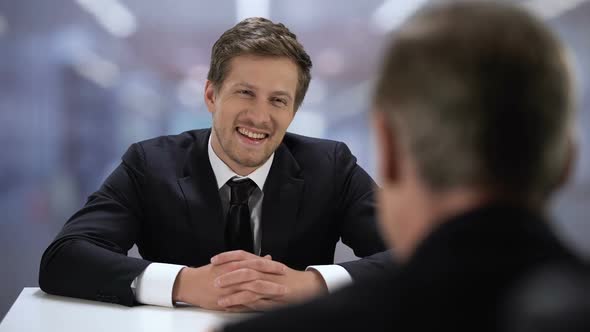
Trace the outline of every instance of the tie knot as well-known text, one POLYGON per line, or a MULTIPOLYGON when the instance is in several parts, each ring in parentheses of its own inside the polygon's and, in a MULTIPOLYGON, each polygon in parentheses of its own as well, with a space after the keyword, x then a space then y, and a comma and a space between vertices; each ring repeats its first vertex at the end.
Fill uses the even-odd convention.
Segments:
POLYGON ((256 187, 257 187, 255 183, 249 178, 241 179, 231 178, 227 183, 231 190, 230 200, 230 204, 247 204, 250 196, 256 187))

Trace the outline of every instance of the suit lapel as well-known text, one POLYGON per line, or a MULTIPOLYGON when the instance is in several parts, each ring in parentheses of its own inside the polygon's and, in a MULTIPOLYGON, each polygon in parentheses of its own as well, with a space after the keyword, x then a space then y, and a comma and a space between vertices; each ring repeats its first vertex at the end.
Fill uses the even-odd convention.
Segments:
POLYGON ((225 250, 224 235, 224 221, 219 193, 213 171, 208 156, 208 141, 210 130, 198 131, 195 143, 188 155, 178 182, 184 196, 188 208, 189 222, 195 231, 195 235, 202 253, 206 256, 210 257, 225 250))
POLYGON ((300 174, 300 169, 298 164, 290 152, 284 144, 281 144, 277 150, 266 182, 264 188, 264 196, 262 205, 261 222, 262 239, 261 240, 261 255, 271 254, 274 260, 282 260, 285 258, 289 240, 297 221, 297 217, 302 197, 302 193, 304 186, 304 181, 300 174))

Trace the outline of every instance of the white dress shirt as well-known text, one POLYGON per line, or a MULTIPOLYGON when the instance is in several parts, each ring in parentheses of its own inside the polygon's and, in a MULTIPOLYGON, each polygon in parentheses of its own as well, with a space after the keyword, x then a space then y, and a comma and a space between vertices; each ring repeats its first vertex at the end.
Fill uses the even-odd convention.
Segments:
MULTIPOLYGON (((175 280, 183 265, 159 263, 151 263, 131 284, 136 299, 139 303, 173 307, 172 292, 175 280)), ((264 195, 263 189, 274 158, 274 153, 264 164, 246 177, 250 179, 258 186, 251 195, 248 203, 251 213, 251 228, 253 232, 254 252, 259 256, 261 251, 261 233, 260 226, 261 208, 264 195)), ((229 168, 214 152, 209 137, 208 152, 209 160, 217 181, 222 206, 224 213, 229 209, 230 189, 225 183, 233 177, 243 178, 229 168)), ((338 265, 318 265, 309 267, 305 270, 312 269, 320 273, 326 283, 329 293, 353 282, 350 274, 342 267, 338 265)))

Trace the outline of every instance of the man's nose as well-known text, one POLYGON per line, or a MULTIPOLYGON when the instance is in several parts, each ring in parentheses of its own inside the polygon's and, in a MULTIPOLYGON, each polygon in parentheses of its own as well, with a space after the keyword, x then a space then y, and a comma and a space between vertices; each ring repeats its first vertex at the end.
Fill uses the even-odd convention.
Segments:
POLYGON ((258 101, 249 107, 247 111, 248 118, 249 118, 257 125, 266 125, 270 123, 271 105, 266 102, 262 100, 258 100, 258 101))

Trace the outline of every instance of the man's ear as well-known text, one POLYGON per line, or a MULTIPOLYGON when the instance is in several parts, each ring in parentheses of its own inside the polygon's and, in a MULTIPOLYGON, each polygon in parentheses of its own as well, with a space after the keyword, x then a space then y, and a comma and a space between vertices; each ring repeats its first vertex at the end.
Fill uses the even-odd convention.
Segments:
POLYGON ((214 84, 209 80, 206 81, 206 82, 204 94, 205 103, 210 113, 214 113, 215 107, 216 93, 214 84))
POLYGON ((556 184, 556 188, 553 189, 558 189, 565 185, 566 182, 573 176, 574 170, 574 166, 578 156, 578 144, 575 133, 571 133, 568 139, 566 155, 561 173, 556 184))
POLYGON ((377 143, 378 160, 379 175, 384 184, 390 182, 398 182, 400 175, 400 152, 398 148, 397 134, 393 129, 389 118, 386 113, 377 110, 372 112, 372 117, 373 127, 376 133, 377 143))

